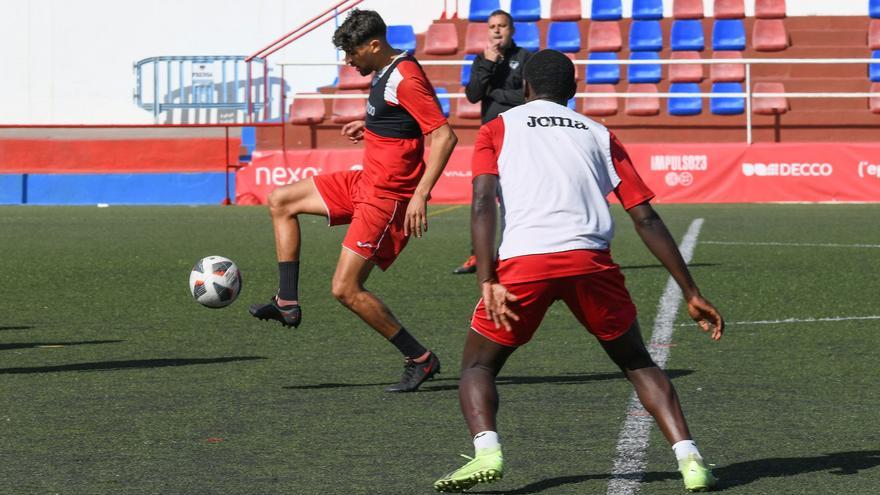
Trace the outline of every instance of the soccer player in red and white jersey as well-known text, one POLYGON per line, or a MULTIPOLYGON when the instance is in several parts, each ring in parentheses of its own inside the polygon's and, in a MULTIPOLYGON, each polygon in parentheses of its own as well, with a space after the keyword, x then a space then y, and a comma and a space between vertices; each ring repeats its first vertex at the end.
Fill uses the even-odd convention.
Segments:
POLYGON ((427 228, 426 205, 432 189, 446 165, 457 139, 442 113, 433 88, 416 60, 405 52, 391 48, 386 39, 386 24, 375 11, 353 9, 334 33, 333 44, 345 52, 345 61, 364 75, 375 72, 366 106, 366 120, 346 124, 341 132, 355 143, 364 140, 363 171, 349 171, 317 176, 273 190, 268 199, 275 235, 280 280, 278 293, 269 303, 252 305, 249 312, 258 319, 279 321, 285 326, 299 326, 302 314, 298 294, 298 282, 301 241, 298 214, 326 215, 330 225, 350 224, 332 281, 332 294, 343 304, 394 345, 405 357, 405 369, 400 382, 387 388, 387 392, 412 392, 440 370, 440 360, 408 332, 385 304, 364 286, 373 266, 386 270, 403 250, 411 234, 420 237, 427 228), (424 158, 424 135, 432 136, 431 150, 426 164, 424 158))
POLYGON ((652 192, 641 180, 620 142, 603 126, 567 108, 566 103, 575 93, 574 66, 561 52, 546 49, 532 56, 524 71, 526 104, 509 110, 481 128, 474 148, 473 170, 472 236, 482 297, 474 311, 463 354, 459 395, 463 414, 474 440, 475 456, 468 464, 434 482, 439 491, 462 491, 479 482, 490 482, 502 478, 504 464, 495 421, 499 401, 494 379, 510 355, 532 337, 550 304, 562 299, 583 326, 595 336, 611 359, 619 366, 673 448, 688 490, 709 490, 716 484, 713 475, 705 466, 688 429, 674 387, 646 350, 636 318, 636 309, 625 286, 624 277, 609 253, 614 223, 605 197, 613 192, 629 214, 640 237, 681 287, 691 317, 717 341, 725 329, 721 314, 701 294, 667 228, 651 206, 652 192), (496 198, 500 203, 502 214, 502 238, 495 258, 496 198))

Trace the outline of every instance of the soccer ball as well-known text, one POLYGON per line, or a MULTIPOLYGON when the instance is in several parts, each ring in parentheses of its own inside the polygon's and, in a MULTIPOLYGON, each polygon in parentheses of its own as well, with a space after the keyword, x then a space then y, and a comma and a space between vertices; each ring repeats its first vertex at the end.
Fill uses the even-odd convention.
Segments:
POLYGON ((208 256, 198 261, 192 269, 189 280, 190 291, 194 299, 199 303, 208 308, 222 308, 234 302, 240 293, 242 286, 241 275, 237 265, 229 259, 221 256, 208 256))

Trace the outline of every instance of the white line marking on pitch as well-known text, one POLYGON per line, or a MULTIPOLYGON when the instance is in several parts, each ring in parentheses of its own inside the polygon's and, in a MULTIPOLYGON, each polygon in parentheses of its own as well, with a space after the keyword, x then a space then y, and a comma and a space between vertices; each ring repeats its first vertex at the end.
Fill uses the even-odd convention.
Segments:
POLYGON ((701 241, 702 244, 721 245, 765 246, 798 247, 816 247, 839 248, 880 248, 880 244, 849 244, 827 243, 797 243, 775 242, 756 242, 734 241, 701 241))
MULTIPOLYGON (((826 322, 856 321, 861 320, 880 320, 880 315, 872 315, 868 316, 829 317, 809 318, 791 318, 775 320, 742 321, 736 322, 725 322, 726 326, 741 325, 767 325, 780 324, 803 323, 826 322)), ((675 326, 681 327, 688 326, 695 326, 695 323, 682 323, 675 326)))
MULTIPOLYGON (((645 411, 634 391, 628 405, 626 419, 620 432, 616 450, 617 454, 613 464, 612 475, 607 491, 607 495, 633 495, 638 493, 646 464, 645 460, 650 431, 653 424, 653 418, 645 411)), ((682 300, 682 292, 671 276, 660 299, 649 348, 652 357, 659 368, 664 369, 669 355, 672 334, 678 308, 682 300)), ((704 221, 701 217, 691 223, 679 247, 685 263, 690 263, 697 243, 697 239, 704 221)))

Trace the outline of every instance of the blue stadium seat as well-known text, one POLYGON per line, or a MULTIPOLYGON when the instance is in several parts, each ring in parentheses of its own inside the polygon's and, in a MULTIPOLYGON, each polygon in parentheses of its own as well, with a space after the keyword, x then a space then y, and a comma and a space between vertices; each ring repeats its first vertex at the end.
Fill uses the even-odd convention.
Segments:
POLYGON ((654 20, 634 20, 631 25, 629 39, 630 51, 660 51, 663 47, 663 41, 660 21, 654 20))
MULTIPOLYGON (((880 82, 880 63, 873 63, 869 65, 869 77, 872 82, 880 82)), ((872 54, 872 58, 880 62, 880 50, 875 50, 872 54)))
MULTIPOLYGON (((699 97, 670 97, 668 100, 668 114, 676 116, 682 116, 697 115, 702 112, 702 99, 699 97)), ((669 88, 669 93, 697 93, 701 92, 698 83, 672 83, 669 88)))
POLYGON ((703 32, 702 21, 698 19, 678 19, 673 21, 671 32, 671 46, 673 51, 704 51, 705 41, 703 32))
MULTIPOLYGON (((645 65, 628 65, 627 74, 627 80, 631 83, 659 83, 662 77, 662 70, 660 64, 647 64, 645 65)), ((659 53, 655 52, 632 52, 630 60, 659 60, 659 53)))
MULTIPOLYGON (((468 63, 461 66, 461 79, 460 81, 462 86, 467 86, 470 79, 472 63, 468 63)), ((464 56, 464 60, 471 62, 476 58, 476 54, 468 54, 464 56)))
POLYGON ((880 18, 880 0, 870 0, 869 9, 869 16, 876 19, 880 18))
POLYGON ((401 50, 405 50, 410 54, 414 54, 416 49, 416 38, 413 27, 410 25, 389 25, 387 28, 387 32, 386 37, 389 44, 393 47, 401 50))
POLYGON ((533 22, 515 22, 514 25, 515 30, 513 39, 517 45, 533 52, 539 51, 540 46, 540 39, 539 30, 537 24, 533 22))
POLYGON ((713 50, 744 50, 746 45, 746 37, 744 24, 741 19, 715 19, 712 34, 712 40, 713 50))
MULTIPOLYGON (((716 97, 712 96, 710 100, 711 113, 717 115, 735 115, 742 114, 745 109, 745 102, 743 97, 716 97)), ((713 83, 711 92, 714 94, 735 93, 742 93, 743 89, 742 84, 735 82, 720 82, 713 83)))
POLYGON ((472 22, 486 22, 491 12, 500 9, 500 0, 471 0, 470 5, 468 20, 472 22))
POLYGON ((443 87, 436 87, 435 90, 442 112, 445 117, 449 117, 451 107, 447 89, 443 87))
MULTIPOLYGON (((593 65, 591 64, 587 66, 587 73, 586 80, 588 84, 617 84, 620 79, 620 65, 593 65)), ((617 60, 617 55, 613 52, 595 52, 589 54, 588 60, 617 60)))
POLYGON ((510 13, 514 20, 520 22, 532 22, 540 20, 541 16, 541 4, 540 0, 511 0, 510 13))
POLYGON ((580 51, 581 47, 580 29, 577 22, 571 21, 559 21, 550 23, 547 36, 547 48, 569 53, 576 53, 580 51))
POLYGON ((658 20, 663 18, 663 4, 662 0, 633 0, 632 18, 635 20, 658 20))
POLYGON ((576 110, 576 98, 574 97, 570 98, 567 103, 568 108, 572 110, 576 110))
POLYGON ((252 159, 252 154, 256 146, 255 127, 249 126, 241 128, 241 139, 239 157, 239 162, 250 162, 252 159))
POLYGON ((621 0, 593 0, 591 7, 591 14, 590 18, 593 20, 620 20, 622 17, 622 9, 621 0))

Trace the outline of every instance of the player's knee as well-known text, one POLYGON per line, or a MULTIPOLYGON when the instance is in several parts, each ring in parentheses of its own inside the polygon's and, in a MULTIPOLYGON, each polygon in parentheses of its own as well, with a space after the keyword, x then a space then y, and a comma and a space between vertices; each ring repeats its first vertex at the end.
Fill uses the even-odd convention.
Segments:
POLYGON ((289 216, 297 214, 295 197, 283 188, 276 188, 267 196, 267 202, 272 216, 289 216))
POLYGON ((617 363, 623 371, 632 370, 637 370, 647 368, 656 367, 656 365, 649 353, 643 348, 634 352, 624 355, 621 360, 617 363))
POLYGON ((345 280, 339 279, 334 277, 331 284, 331 293, 339 302, 348 307, 352 306, 360 290, 357 285, 345 280))

